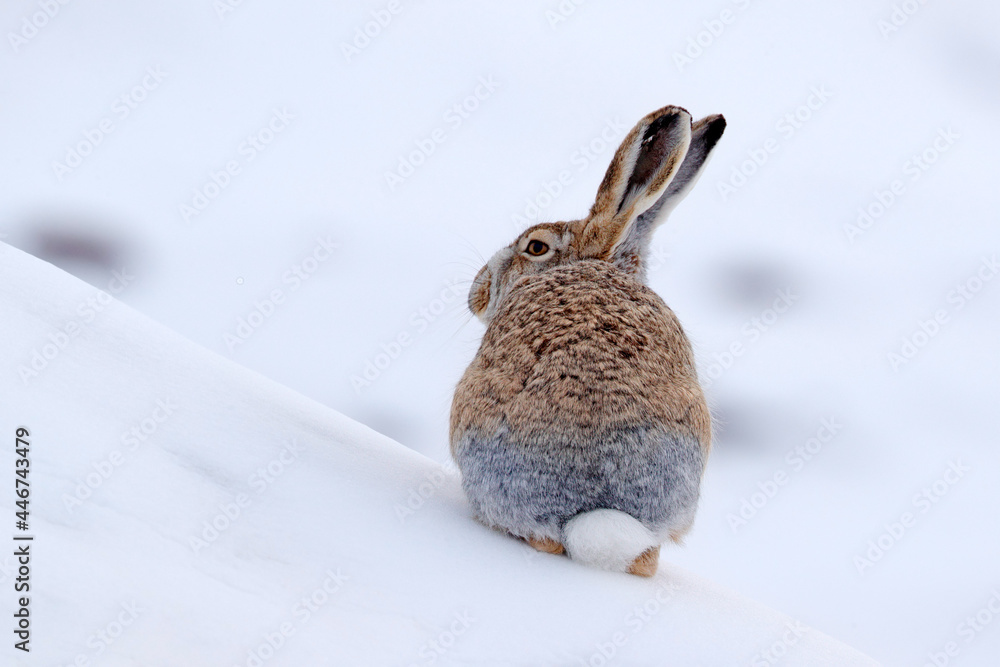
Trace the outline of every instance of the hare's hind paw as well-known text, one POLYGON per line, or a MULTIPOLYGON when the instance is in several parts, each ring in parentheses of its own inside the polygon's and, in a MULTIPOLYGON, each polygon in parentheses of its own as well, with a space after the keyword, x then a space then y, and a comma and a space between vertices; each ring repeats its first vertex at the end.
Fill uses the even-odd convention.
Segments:
POLYGON ((560 543, 550 538, 545 537, 539 538, 530 537, 525 539, 529 545, 535 549, 541 552, 559 555, 565 552, 564 546, 560 543))
POLYGON ((651 577, 655 574, 657 570, 660 547, 656 546, 646 550, 633 561, 628 570, 628 573, 639 576, 647 577, 651 577))

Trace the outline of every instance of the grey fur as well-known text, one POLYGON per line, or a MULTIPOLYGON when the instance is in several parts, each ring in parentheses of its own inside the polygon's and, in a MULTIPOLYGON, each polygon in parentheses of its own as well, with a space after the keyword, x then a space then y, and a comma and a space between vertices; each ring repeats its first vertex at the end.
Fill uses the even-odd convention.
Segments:
POLYGON ((463 473, 463 487, 478 518, 488 525, 500 526, 520 537, 546 537, 562 542, 564 524, 578 514, 600 508, 615 509, 632 515, 664 541, 673 533, 683 533, 693 520, 699 495, 699 485, 705 462, 699 442, 691 436, 667 432, 652 425, 594 434, 585 438, 563 433, 542 433, 525 443, 523 435, 513 434, 505 423, 494 434, 466 433, 458 448, 457 462, 463 473))

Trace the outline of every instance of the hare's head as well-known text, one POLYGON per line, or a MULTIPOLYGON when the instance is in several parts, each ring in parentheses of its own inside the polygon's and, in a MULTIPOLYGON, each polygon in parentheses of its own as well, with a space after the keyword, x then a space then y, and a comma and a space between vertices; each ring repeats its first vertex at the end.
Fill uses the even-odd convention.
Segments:
POLYGON ((599 188, 595 202, 587 217, 581 220, 537 224, 524 231, 513 243, 495 253, 476 276, 469 294, 469 309, 487 324, 517 279, 556 266, 587 259, 607 261, 641 281, 645 280, 644 261, 653 231, 692 187, 727 124, 721 115, 710 116, 693 123, 690 114, 680 107, 667 106, 646 116, 631 130, 617 150, 599 188))

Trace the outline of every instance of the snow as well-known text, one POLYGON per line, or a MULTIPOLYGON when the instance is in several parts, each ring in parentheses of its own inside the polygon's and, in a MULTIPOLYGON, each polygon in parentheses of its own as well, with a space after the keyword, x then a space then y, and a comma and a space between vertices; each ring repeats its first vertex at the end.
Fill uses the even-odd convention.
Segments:
MULTIPOLYGON (((626 664, 660 664, 665 655, 681 664, 734 664, 751 661, 764 650, 779 650, 790 664, 865 665, 877 663, 797 621, 668 563, 653 580, 594 570, 558 556, 544 555, 473 522, 453 472, 332 410, 194 344, 117 301, 107 300, 96 317, 84 322, 78 306, 96 298, 94 288, 29 255, 2 244, 0 251, 0 310, 6 354, 0 387, 9 435, 17 424, 30 432, 32 637, 30 658, 14 652, 17 665, 115 665, 600 664, 606 654, 626 664)), ((6 586, 2 609, 12 614, 13 595, 6 586)), ((4 459, 13 460, 13 435, 4 441, 4 459)), ((15 565, 9 555, 2 566, 9 581, 15 565)), ((8 495, 2 505, 4 516, 14 516, 8 495)))
MULTIPOLYGON (((677 313, 692 340, 718 425, 698 516, 684 548, 665 548, 661 560, 785 612, 887 664, 930 664, 954 642, 950 664, 992 664, 1000 651, 1000 626, 989 607, 1000 579, 1000 453, 997 446, 999 287, 990 267, 1000 247, 996 187, 1000 7, 980 0, 806 3, 783 0, 704 3, 594 2, 400 2, 390 21, 348 60, 341 47, 389 9, 387 0, 356 3, 282 2, 67 3, 22 45, 9 41, 40 8, 39 0, 9 0, 1 10, 0 83, 8 104, 0 105, 0 233, 8 243, 61 266, 200 345, 366 425, 440 464, 446 464, 450 396, 483 331, 463 305, 467 285, 486 257, 520 231, 515 216, 565 220, 585 213, 616 143, 639 117, 665 104, 680 104, 697 116, 725 113, 728 128, 701 180, 654 238, 650 284, 677 313), (61 180, 52 167, 108 120, 112 130, 61 180), (420 150, 431 153, 393 188, 384 176, 420 150), (184 221, 180 207, 215 189, 204 210, 184 221), (916 353, 894 369, 889 355, 905 349, 916 353), (878 214, 856 229, 860 207, 878 214), (692 63, 675 62, 690 47, 692 63)), ((110 406, 93 398, 33 405, 35 429, 63 429, 60 465, 66 479, 82 477, 130 427, 151 415, 156 403, 140 392, 110 406), (70 458, 99 434, 106 449, 70 458)), ((73 303, 70 318, 88 326, 72 344, 83 343, 102 320, 73 303)), ((68 311, 39 298, 25 302, 42 317, 68 311)), ((321 582, 326 563, 297 585, 308 592, 321 582)), ((4 429, 30 418, 3 405, 4 429)), ((49 330, 38 327, 27 351, 42 344, 49 330)), ((164 522, 183 508, 155 506, 164 522)), ((165 383, 155 398, 179 400, 165 383)), ((116 382, 137 382, 127 368, 116 382)), ((98 511, 98 496, 79 513, 98 511)))

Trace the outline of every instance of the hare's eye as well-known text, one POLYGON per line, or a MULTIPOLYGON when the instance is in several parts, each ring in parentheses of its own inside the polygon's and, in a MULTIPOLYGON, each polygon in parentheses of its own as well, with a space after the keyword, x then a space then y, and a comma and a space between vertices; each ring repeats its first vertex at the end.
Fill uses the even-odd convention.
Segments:
POLYGON ((530 240, 526 247, 526 251, 529 255, 536 256, 541 256, 548 252, 549 246, 544 242, 537 240, 530 240))

